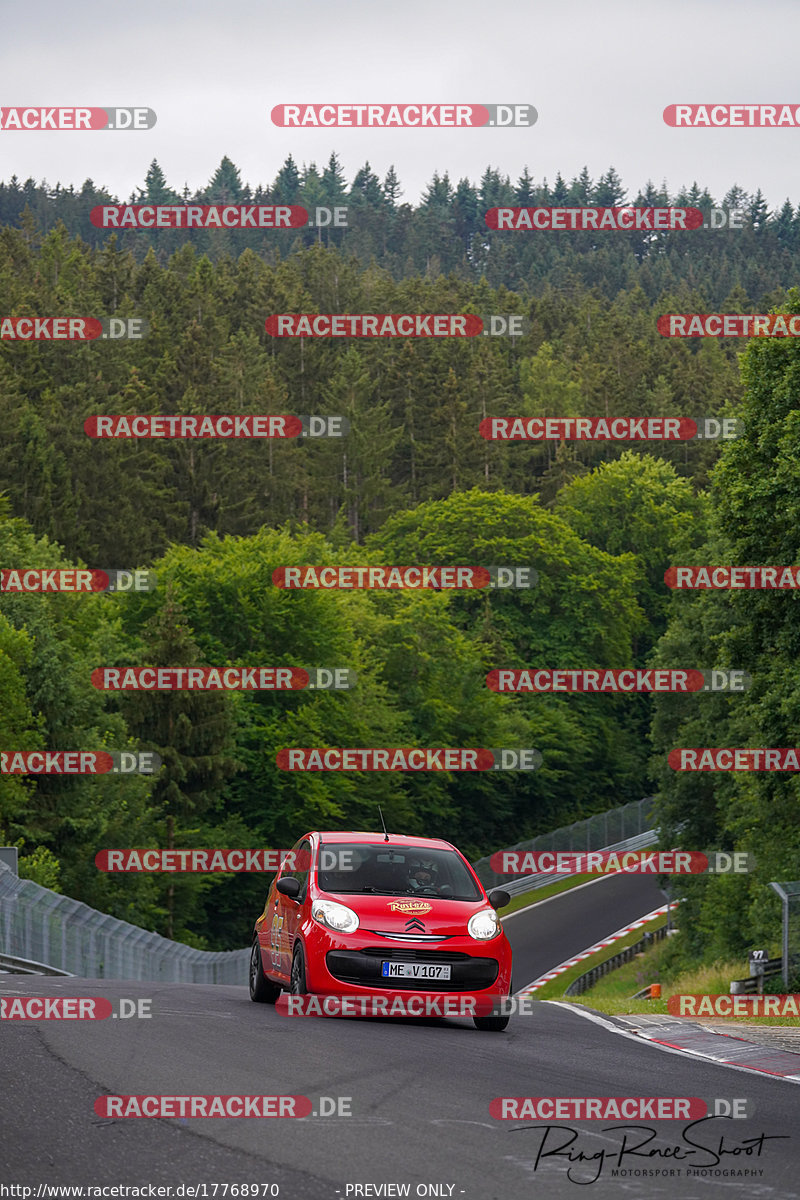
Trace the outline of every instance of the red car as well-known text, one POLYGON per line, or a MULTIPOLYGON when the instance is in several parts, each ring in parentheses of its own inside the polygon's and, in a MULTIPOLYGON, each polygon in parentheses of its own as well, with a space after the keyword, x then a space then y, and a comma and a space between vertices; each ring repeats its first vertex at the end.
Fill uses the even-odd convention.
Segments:
MULTIPOLYGON (((255 1002, 274 1003, 283 989, 296 995, 385 996, 407 1000, 423 993, 480 999, 511 995, 512 951, 495 911, 510 902, 508 893, 498 890, 488 896, 469 863, 454 846, 443 840, 360 832, 309 832, 293 848, 295 868, 288 864, 273 878, 264 911, 255 923, 250 964, 250 996, 255 1002)), ((508 1015, 472 1016, 477 1028, 499 1032, 508 1025, 508 1015)))

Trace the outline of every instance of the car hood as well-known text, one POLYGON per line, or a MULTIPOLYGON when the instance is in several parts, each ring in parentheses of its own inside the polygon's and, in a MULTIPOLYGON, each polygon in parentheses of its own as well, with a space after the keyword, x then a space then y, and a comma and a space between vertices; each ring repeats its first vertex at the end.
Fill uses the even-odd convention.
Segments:
POLYGON ((361 930, 396 934, 465 936, 468 919, 476 912, 490 907, 485 900, 459 901, 431 896, 398 896, 371 894, 320 893, 320 898, 329 898, 346 905, 358 914, 361 930))

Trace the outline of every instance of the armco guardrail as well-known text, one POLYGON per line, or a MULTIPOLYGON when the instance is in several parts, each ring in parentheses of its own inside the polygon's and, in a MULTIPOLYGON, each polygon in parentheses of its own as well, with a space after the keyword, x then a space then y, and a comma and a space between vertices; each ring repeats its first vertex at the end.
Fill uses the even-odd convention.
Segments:
POLYGON ((55 968, 49 965, 3 953, 0 953, 0 974, 13 974, 36 975, 63 977, 72 977, 72 973, 55 968))
POLYGON ((565 990, 565 995, 579 995, 591 988, 599 979, 635 957, 654 944, 667 936, 667 926, 666 924, 651 932, 644 934, 642 938, 634 944, 622 950, 578 977, 565 990))
POLYGON ((168 939, 93 909, 77 900, 55 893, 31 881, 17 878, 5 865, 0 863, 0 948, 3 954, 30 960, 82 977, 150 980, 167 982, 226 983, 242 984, 247 978, 249 949, 223 952, 205 952, 168 939))
POLYGON ((781 974, 783 969, 783 959, 779 958, 768 959, 763 962, 763 971, 756 975, 742 979, 730 981, 729 994, 755 994, 760 992, 760 979, 781 974))

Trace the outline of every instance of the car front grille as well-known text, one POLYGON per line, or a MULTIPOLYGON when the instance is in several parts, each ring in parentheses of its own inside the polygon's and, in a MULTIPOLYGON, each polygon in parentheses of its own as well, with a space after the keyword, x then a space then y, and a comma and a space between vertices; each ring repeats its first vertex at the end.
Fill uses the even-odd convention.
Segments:
POLYGON ((451 964, 456 962, 473 961, 472 956, 462 952, 425 950, 416 948, 370 947, 361 950, 359 953, 384 960, 422 962, 432 962, 446 964, 451 964))
POLYGON ((474 957, 462 952, 423 950, 418 948, 371 947, 358 951, 329 951, 326 956, 326 964, 330 973, 339 981, 380 990, 407 991, 466 992, 486 989, 494 985, 499 973, 499 965, 496 959, 474 957), (437 963, 451 966, 451 978, 447 980, 401 978, 386 978, 381 975, 381 961, 395 961, 437 963))

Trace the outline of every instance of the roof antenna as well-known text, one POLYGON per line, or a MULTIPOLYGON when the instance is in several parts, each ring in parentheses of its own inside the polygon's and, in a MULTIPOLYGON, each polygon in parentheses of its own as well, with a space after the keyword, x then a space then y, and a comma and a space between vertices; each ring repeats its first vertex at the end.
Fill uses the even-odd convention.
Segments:
POLYGON ((382 812, 380 805, 378 805, 378 809, 383 829, 385 836, 384 841, 389 843, 389 836, 386 827, 382 812))

